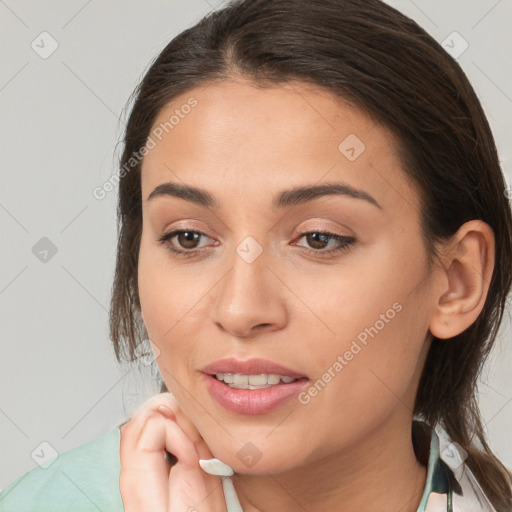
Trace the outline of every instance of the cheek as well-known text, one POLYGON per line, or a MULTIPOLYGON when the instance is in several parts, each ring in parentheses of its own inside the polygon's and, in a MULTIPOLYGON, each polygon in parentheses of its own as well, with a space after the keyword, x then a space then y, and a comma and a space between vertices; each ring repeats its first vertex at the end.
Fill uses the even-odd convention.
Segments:
POLYGON ((300 330, 306 353, 311 354, 310 364, 315 370, 314 382, 318 383, 310 396, 304 396, 304 402, 309 401, 315 415, 326 416, 336 421, 324 421, 325 428, 330 429, 329 425, 341 425, 345 428, 364 428, 390 412, 416 386, 415 379, 421 369, 418 365, 428 331, 428 295, 427 262, 420 243, 407 252, 404 248, 381 245, 354 259, 354 266, 348 258, 338 272, 326 271, 325 275, 317 273, 314 287, 311 279, 303 276, 295 281, 297 294, 307 297, 310 308, 318 314, 315 324, 316 332, 307 325, 312 323, 310 318, 303 322, 300 330), (347 425, 346 417, 354 419, 347 425))
POLYGON ((205 294, 206 287, 203 279, 198 279, 197 269, 194 265, 180 264, 173 262, 173 256, 164 248, 151 240, 150 229, 143 231, 139 254, 138 271, 138 284, 140 301, 148 327, 154 331, 154 335, 160 337, 168 332, 168 338, 172 338, 171 333, 181 320, 186 320, 187 314, 193 313, 192 309, 205 294))
POLYGON ((170 265, 170 258, 162 248, 152 245, 143 238, 139 254, 138 273, 138 285, 141 307, 144 313, 144 318, 149 337, 160 349, 161 355, 157 361, 159 365, 175 359, 168 355, 182 352, 181 361, 183 356, 192 349, 192 341, 194 337, 193 321, 194 313, 194 306, 204 294, 204 287, 187 272, 183 272, 181 267, 170 265))
POLYGON ((332 340, 326 339, 324 344, 318 342, 308 348, 311 364, 316 370, 309 387, 299 398, 297 421, 303 421, 306 429, 314 417, 315 439, 323 440, 314 456, 327 455, 332 452, 355 444, 396 413, 400 417, 412 415, 418 378, 421 370, 421 354, 425 341, 425 333, 417 326, 418 320, 412 304, 395 304, 395 308, 382 310, 386 320, 366 321, 361 316, 357 318, 358 326, 352 318, 344 322, 340 315, 338 326, 339 334, 332 340), (355 334, 351 335, 343 330, 344 325, 355 334))
POLYGON ((294 295, 301 299, 302 305, 290 296, 292 301, 297 304, 299 314, 290 319, 290 328, 294 331, 294 324, 300 325, 301 339, 310 345, 311 352, 319 355, 319 340, 323 341, 321 347, 331 347, 333 354, 348 349, 352 340, 357 339, 363 343, 373 338, 387 339, 387 345, 395 343, 402 346, 401 339, 406 342, 412 326, 419 327, 418 333, 423 331, 428 322, 428 269, 426 255, 416 235, 411 244, 396 243, 396 237, 390 237, 370 246, 362 247, 343 258, 338 265, 319 265, 313 273, 309 270, 284 267, 280 269, 284 280, 293 284, 294 295))

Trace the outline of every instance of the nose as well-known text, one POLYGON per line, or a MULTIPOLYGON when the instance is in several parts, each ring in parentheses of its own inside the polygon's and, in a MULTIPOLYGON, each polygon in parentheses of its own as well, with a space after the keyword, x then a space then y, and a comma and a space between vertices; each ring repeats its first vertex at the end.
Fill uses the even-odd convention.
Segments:
POLYGON ((282 281, 275 275, 279 273, 277 269, 270 269, 264 251, 255 261, 249 262, 245 260, 237 254, 234 255, 232 267, 225 275, 214 289, 216 294, 210 314, 211 320, 224 332, 239 338, 252 338, 263 332, 270 332, 282 329, 287 324, 288 314, 286 303, 286 288, 282 281))

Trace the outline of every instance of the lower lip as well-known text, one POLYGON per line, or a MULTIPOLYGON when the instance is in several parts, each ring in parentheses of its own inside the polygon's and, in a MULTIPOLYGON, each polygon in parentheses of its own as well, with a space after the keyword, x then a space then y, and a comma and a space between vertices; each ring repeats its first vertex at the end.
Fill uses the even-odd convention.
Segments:
POLYGON ((213 399, 226 409, 232 412, 240 414, 262 414, 270 412, 274 410, 301 392, 308 383, 308 379, 303 378, 293 382, 285 384, 285 383, 265 388, 254 390, 236 388, 232 388, 210 375, 204 374, 208 390, 213 399))

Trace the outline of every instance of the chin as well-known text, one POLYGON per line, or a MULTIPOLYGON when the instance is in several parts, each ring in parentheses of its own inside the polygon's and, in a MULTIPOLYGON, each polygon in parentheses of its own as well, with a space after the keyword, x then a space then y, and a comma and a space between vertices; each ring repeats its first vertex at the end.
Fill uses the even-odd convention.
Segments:
POLYGON ((214 456, 231 467, 236 474, 245 475, 264 476, 270 474, 279 474, 293 469, 303 463, 303 461, 296 460, 297 450, 293 450, 291 446, 286 447, 286 451, 277 451, 275 447, 267 443, 266 448, 260 451, 253 443, 248 442, 236 451, 232 452, 232 445, 229 449, 229 454, 226 456, 226 449, 212 451, 214 456))

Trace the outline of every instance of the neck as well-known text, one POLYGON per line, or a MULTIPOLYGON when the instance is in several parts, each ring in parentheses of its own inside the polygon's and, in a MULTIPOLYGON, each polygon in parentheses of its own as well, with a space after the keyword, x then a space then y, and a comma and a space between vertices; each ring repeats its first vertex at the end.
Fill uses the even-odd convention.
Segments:
POLYGON ((255 475, 234 475, 233 480, 244 512, 274 511, 289 512, 300 510, 330 512, 347 512, 357 510, 378 510, 382 512, 416 512, 425 486, 427 468, 418 461, 415 455, 411 437, 412 416, 403 412, 399 415, 392 415, 389 419, 348 448, 318 460, 279 474, 255 475))

